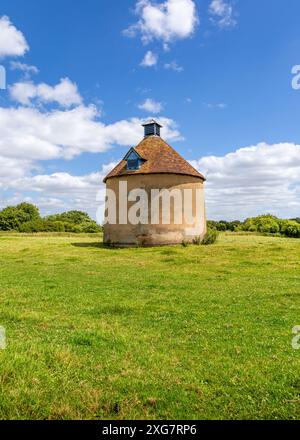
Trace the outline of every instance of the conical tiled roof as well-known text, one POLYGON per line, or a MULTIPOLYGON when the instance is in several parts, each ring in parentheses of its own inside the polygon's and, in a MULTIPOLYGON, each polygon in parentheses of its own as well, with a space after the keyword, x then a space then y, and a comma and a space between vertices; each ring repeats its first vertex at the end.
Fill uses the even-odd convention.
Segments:
POLYGON ((169 145, 159 136, 146 136, 134 149, 145 161, 138 170, 127 170, 127 162, 123 160, 105 177, 104 182, 108 179, 114 177, 126 175, 141 174, 160 174, 162 173, 187 175, 197 177, 205 181, 205 177, 194 168, 169 145))

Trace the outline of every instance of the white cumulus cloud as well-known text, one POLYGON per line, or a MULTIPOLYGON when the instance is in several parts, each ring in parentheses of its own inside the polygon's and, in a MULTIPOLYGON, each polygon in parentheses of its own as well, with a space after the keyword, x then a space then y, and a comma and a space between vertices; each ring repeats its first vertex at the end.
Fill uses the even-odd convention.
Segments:
POLYGON ((42 103, 49 103, 53 102, 65 107, 69 107, 73 105, 78 105, 82 103, 82 99, 78 91, 77 85, 69 80, 68 77, 60 80, 59 84, 53 86, 43 83, 39 84, 35 84, 29 81, 16 83, 10 87, 10 94, 13 99, 23 105, 31 105, 34 100, 36 100, 42 103))
POLYGON ((15 56, 23 56, 29 49, 28 44, 24 36, 21 31, 19 31, 11 22, 8 16, 2 16, 0 19, 0 57, 15 56))
POLYGON ((160 102, 158 102, 150 98, 147 98, 143 103, 138 106, 141 110, 144 110, 151 113, 156 114, 160 113, 162 111, 163 107, 162 103, 160 102))
POLYGON ((24 177, 34 168, 32 163, 30 160, 24 159, 12 158, 4 157, 0 155, 0 189, 4 188, 8 183, 20 178, 24 177))
POLYGON ((226 28, 236 26, 237 22, 234 16, 234 12, 233 7, 229 2, 222 0, 212 0, 209 7, 209 13, 211 14, 212 18, 211 20, 221 28, 226 28))
POLYGON ((96 172, 87 175, 75 176, 68 173, 55 173, 48 175, 42 175, 29 176, 9 181, 5 187, 11 191, 15 190, 15 200, 11 201, 9 197, 5 204, 0 199, 0 206, 4 206, 11 203, 16 204, 26 200, 35 204, 41 208, 44 214, 48 214, 75 209, 87 211, 92 217, 96 218, 96 213, 98 208, 103 206, 104 198, 104 187, 103 182, 104 174, 100 172, 96 172), (97 201, 97 195, 100 200, 97 201))
POLYGON ((300 145, 290 143, 268 144, 263 142, 257 145, 243 148, 237 150, 222 157, 212 156, 207 156, 191 163, 207 177, 207 197, 208 217, 212 219, 242 219, 264 213, 269 213, 288 218, 299 216, 300 208, 300 145))
POLYGON ((25 79, 29 79, 32 74, 38 74, 39 72, 38 68, 36 66, 27 64, 26 63, 22 63, 18 61, 11 61, 10 64, 10 68, 13 70, 18 70, 22 72, 23 72, 25 79))
POLYGON ((198 18, 196 8, 196 3, 192 0, 166 0, 165 2, 155 3, 149 0, 139 0, 136 5, 136 13, 139 17, 138 22, 128 28, 125 32, 126 35, 132 37, 140 32, 143 43, 148 43, 154 39, 161 40, 165 45, 177 39, 184 39, 190 37, 194 32, 198 22, 198 18))
POLYGON ((168 70, 172 70, 179 73, 183 71, 185 69, 182 66, 178 65, 179 64, 175 61, 173 61, 169 63, 165 63, 164 68, 168 70))
MULTIPOLYGON (((107 126, 99 120, 99 113, 94 105, 80 106, 70 110, 55 110, 44 112, 38 109, 29 107, 9 108, 0 108, 0 156, 12 158, 20 158, 30 160, 48 160, 61 158, 70 159, 85 152, 96 153, 104 152, 116 145, 128 146, 137 143, 143 136, 142 120, 137 118, 118 121, 107 126)), ((174 121, 167 118, 161 118, 162 125, 164 125, 163 136, 167 139, 180 139, 180 134, 174 121)))
POLYGON ((147 51, 140 65, 144 67, 152 67, 156 65, 158 61, 158 56, 154 53, 151 51, 147 51))

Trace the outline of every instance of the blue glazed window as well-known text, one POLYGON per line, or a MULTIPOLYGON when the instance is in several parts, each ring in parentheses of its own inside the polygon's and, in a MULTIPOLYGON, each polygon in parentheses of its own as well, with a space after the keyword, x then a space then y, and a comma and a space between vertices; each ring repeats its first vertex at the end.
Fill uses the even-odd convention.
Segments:
POLYGON ((140 167, 140 161, 139 159, 135 159, 131 160, 129 158, 127 161, 127 169, 130 170, 138 170, 140 167))
POLYGON ((126 155, 125 159, 127 162, 127 170, 138 170, 140 167, 142 163, 141 157, 133 150, 126 155))

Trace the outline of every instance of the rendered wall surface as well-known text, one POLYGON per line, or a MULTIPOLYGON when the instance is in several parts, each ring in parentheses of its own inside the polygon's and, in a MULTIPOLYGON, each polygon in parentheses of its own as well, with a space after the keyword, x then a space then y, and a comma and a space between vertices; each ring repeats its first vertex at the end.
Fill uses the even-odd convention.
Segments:
MULTIPOLYGON (((206 232, 206 222, 205 203, 204 184, 202 180, 196 177, 176 174, 141 174, 139 175, 131 175, 119 177, 114 177, 107 180, 106 184, 108 189, 113 190, 116 195, 117 217, 117 224, 105 224, 104 229, 104 243, 114 246, 152 246, 178 244, 184 241, 191 242, 195 237, 199 237, 203 238, 206 232), (184 216, 181 224, 174 224, 174 202, 171 197, 170 209, 171 215, 170 224, 163 224, 162 220, 161 211, 160 214, 158 224, 151 224, 151 190, 154 189, 182 190, 187 189, 192 190, 194 195, 198 189, 200 203, 196 204, 196 196, 192 200, 192 208, 193 215, 197 220, 197 229, 184 221, 184 216), (127 182, 127 187, 128 193, 134 189, 144 189, 148 195, 148 224, 140 224, 134 225, 129 222, 126 224, 119 224, 119 185, 120 181, 127 182)), ((128 212, 135 203, 136 202, 128 202, 128 212)))

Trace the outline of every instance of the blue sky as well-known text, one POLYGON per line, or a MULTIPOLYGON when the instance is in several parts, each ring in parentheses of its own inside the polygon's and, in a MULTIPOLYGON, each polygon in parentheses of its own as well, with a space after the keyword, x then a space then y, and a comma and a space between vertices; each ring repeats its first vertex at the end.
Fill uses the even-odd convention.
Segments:
POLYGON ((300 64, 300 32, 299 27, 300 5, 298 0, 175 0, 155 1, 149 0, 113 2, 102 0, 87 0, 83 2, 64 0, 47 2, 14 0, 2 0, 0 15, 0 64, 6 67, 8 90, 0 90, 0 132, 2 136, 0 143, 0 175, 1 207, 25 199, 38 204, 43 213, 82 208, 94 216, 96 210, 95 193, 104 189, 100 182, 104 174, 142 135, 140 121, 152 115, 163 121, 167 128, 161 133, 182 155, 207 176, 207 204, 209 217, 234 219, 269 212, 286 217, 300 216, 300 91, 292 88, 292 67, 300 64))

